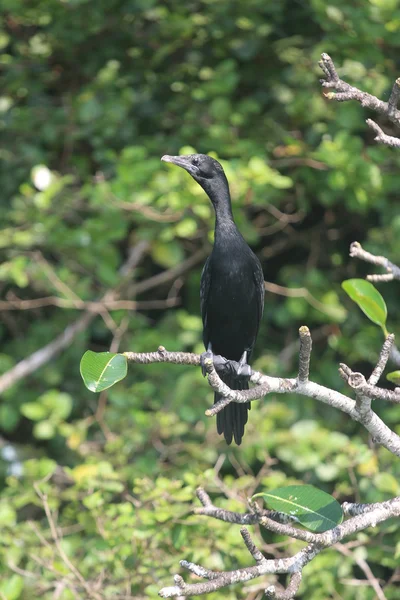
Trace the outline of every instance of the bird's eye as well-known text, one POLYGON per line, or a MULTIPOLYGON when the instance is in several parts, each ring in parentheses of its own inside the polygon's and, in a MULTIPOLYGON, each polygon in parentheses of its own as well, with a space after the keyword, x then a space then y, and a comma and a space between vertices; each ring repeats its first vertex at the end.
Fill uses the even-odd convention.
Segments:
POLYGON ((192 159, 192 163, 194 166, 198 166, 199 161, 197 157, 196 157, 192 159))

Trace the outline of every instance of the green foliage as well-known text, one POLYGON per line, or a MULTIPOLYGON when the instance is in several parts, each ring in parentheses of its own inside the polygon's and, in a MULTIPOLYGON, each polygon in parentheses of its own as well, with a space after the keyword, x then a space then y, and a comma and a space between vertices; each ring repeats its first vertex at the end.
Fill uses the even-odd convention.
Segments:
MULTIPOLYGON (((0 9, 0 62, 3 80, 0 95, 0 276, 1 298, 15 307, 0 312, 0 375, 69 331, 87 305, 91 311, 86 327, 52 360, 5 391, 0 400, 0 595, 18 600, 87 597, 87 593, 60 554, 38 493, 45 494, 67 559, 103 598, 156 597, 159 588, 170 583, 182 557, 221 570, 250 564, 237 527, 190 513, 196 487, 202 484, 222 508, 243 511, 247 497, 259 491, 306 482, 342 500, 380 501, 398 492, 399 466, 387 452, 372 447, 359 426, 332 409, 293 395, 254 402, 242 447, 229 449, 215 432, 215 420, 203 416, 213 397, 198 369, 164 364, 136 365, 119 384, 96 396, 83 386, 78 364, 84 352, 154 351, 161 343, 169 350, 202 351, 198 293, 203 258, 189 272, 173 273, 160 284, 140 291, 138 284, 175 267, 204 248, 204 256, 212 239, 213 209, 201 189, 185 172, 160 164, 161 155, 198 150, 221 158, 230 182, 235 217, 242 232, 262 260, 266 281, 288 288, 302 288, 296 297, 268 293, 254 359, 255 367, 275 375, 294 376, 297 368, 297 330, 306 323, 313 333, 312 377, 325 385, 345 390, 336 370, 340 360, 367 374, 376 360, 382 342, 379 330, 357 311, 346 308, 341 281, 366 274, 366 266, 348 259, 349 242, 358 240, 374 253, 400 257, 400 219, 398 213, 399 154, 372 142, 364 109, 354 103, 329 103, 320 91, 318 61, 322 51, 330 52, 345 79, 386 100, 398 73, 400 12, 394 0, 360 3, 314 0, 310 3, 210 0, 187 3, 156 0, 3 0, 0 9), (144 257, 126 277, 121 268, 139 242, 149 243, 144 257), (109 307, 104 297, 112 287, 119 299, 139 302, 137 311, 109 307), (18 311, 15 304, 57 297, 57 302, 18 311)), ((353 560, 332 551, 320 554, 306 569, 300 594, 309 600, 333 597, 354 600, 355 588, 345 583, 361 576, 353 560)), ((387 583, 398 565, 396 523, 355 536, 356 551, 367 560, 376 578, 387 583)), ((387 284, 383 293, 396 333, 398 286, 387 284)), ((379 406, 380 416, 394 429, 400 421, 399 406, 379 406)), ((234 588, 214 593, 214 600, 232 600, 250 593, 234 588)), ((373 600, 374 590, 364 585, 357 588, 357 600, 373 600)), ((398 590, 392 582, 384 588, 388 600, 398 599, 398 590)), ((298 542, 287 542, 285 556, 298 550, 298 542)), ((280 539, 268 534, 266 549, 280 539)))
POLYGON ((392 372, 387 374, 387 380, 397 385, 397 387, 400 383, 400 371, 397 370, 397 371, 392 372))
POLYGON ((386 327, 387 309, 385 302, 381 295, 373 285, 369 281, 361 279, 351 279, 343 282, 342 287, 353 301, 357 303, 360 308, 369 319, 374 323, 380 326, 387 337, 388 334, 386 327))
POLYGON ((80 372, 86 387, 93 392, 100 392, 109 388, 126 377, 127 371, 127 360, 125 356, 121 354, 115 354, 108 352, 97 353, 87 350, 83 356, 80 363, 80 372))
POLYGON ((333 528, 342 522, 343 518, 343 512, 339 503, 330 495, 310 485, 293 485, 274 489, 267 492, 261 492, 254 495, 252 499, 260 497, 264 499, 268 507, 272 509, 294 517, 299 522, 308 529, 314 532, 320 533, 333 528))

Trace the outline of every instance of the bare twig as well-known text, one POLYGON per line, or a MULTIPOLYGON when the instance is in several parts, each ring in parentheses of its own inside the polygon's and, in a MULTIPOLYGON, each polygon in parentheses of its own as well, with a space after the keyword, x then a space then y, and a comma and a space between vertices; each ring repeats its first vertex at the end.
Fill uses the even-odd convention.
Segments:
POLYGON ((144 292, 174 280, 178 277, 192 268, 204 259, 208 252, 207 246, 199 250, 191 256, 178 265, 160 273, 146 280, 135 283, 133 287, 133 291, 136 295, 144 292))
MULTIPOLYGON (((292 557, 273 559, 266 559, 256 546, 246 528, 242 528, 240 532, 247 548, 257 565, 226 572, 215 572, 196 564, 181 560, 181 565, 197 576, 207 580, 201 583, 186 584, 181 576, 175 575, 175 586, 167 587, 160 590, 159 595, 164 598, 170 597, 199 595, 211 592, 235 583, 248 581, 262 575, 287 573, 290 577, 289 585, 283 592, 276 590, 275 586, 269 586, 266 591, 267 597, 279 600, 289 600, 295 596, 299 588, 301 581, 302 570, 314 557, 325 549, 334 545, 346 537, 391 518, 400 516, 400 496, 389 501, 370 505, 353 505, 352 511, 357 514, 333 529, 319 534, 301 530, 285 524, 280 524, 274 521, 268 520, 261 514, 254 513, 258 516, 258 522, 272 531, 306 541, 308 545, 292 557)), ((204 490, 198 490, 197 494, 203 504, 204 514, 225 521, 227 512, 214 506, 204 490)), ((236 516, 228 521, 239 523, 244 516, 239 513, 230 513, 236 516)), ((369 567, 363 563, 363 570, 369 567)), ((369 577, 373 579, 369 571, 369 577)), ((373 588, 377 590, 376 584, 373 588)))
MULTIPOLYGON (((376 122, 371 119, 367 119, 366 122, 369 127, 374 131, 376 135, 374 139, 376 142, 396 148, 400 148, 400 139, 396 137, 385 134, 381 128, 376 122)), ((388 114, 389 116, 389 111, 388 114)))
POLYGON ((34 483, 34 488, 42 503, 50 529, 52 538, 53 540, 59 556, 67 568, 73 575, 82 588, 87 594, 89 598, 93 598, 95 600, 102 600, 101 597, 84 578, 77 567, 73 564, 65 552, 58 534, 56 525, 48 502, 47 495, 41 492, 38 483, 34 483))
POLYGON ((336 547, 339 552, 355 561, 356 563, 365 574, 369 583, 374 590, 378 600, 387 600, 387 599, 378 581, 374 576, 369 565, 366 560, 358 556, 350 550, 344 545, 339 543, 336 547))
POLYGON ((265 281, 264 283, 266 291, 278 295, 295 298, 302 298, 311 306, 317 310, 329 316, 332 316, 333 312, 330 307, 323 303, 313 296, 307 288, 303 287, 295 287, 291 288, 282 286, 268 281, 265 281))
MULTIPOLYGON (((325 75, 325 79, 321 79, 321 83, 323 87, 335 90, 324 95, 329 99, 333 99, 339 102, 354 100, 358 101, 363 106, 385 116, 396 125, 400 126, 400 111, 397 106, 400 95, 400 77, 395 82, 388 102, 382 101, 376 97, 355 87, 348 84, 339 77, 331 57, 327 54, 323 52, 319 64, 325 75)), ((394 147, 400 147, 400 139, 398 138, 386 135, 375 121, 367 119, 367 124, 376 134, 375 140, 380 143, 394 147)))
MULTIPOLYGON (((20 380, 34 372, 52 359, 60 352, 69 346, 74 338, 81 332, 85 330, 94 318, 97 313, 89 312, 85 312, 80 318, 69 326, 51 342, 18 363, 0 377, 0 394, 20 380)), ((123 284, 129 276, 147 250, 149 246, 148 242, 142 241, 131 252, 126 263, 121 267, 120 272, 122 278, 119 285, 123 284), (129 265, 129 269, 125 268, 129 265)), ((108 290, 103 297, 102 301, 106 302, 112 300, 118 292, 119 287, 114 290, 108 290)))
POLYGON ((379 358, 378 362, 368 380, 368 383, 373 386, 377 384, 385 368, 391 352, 394 342, 395 337, 394 334, 389 334, 386 339, 382 347, 379 358))
POLYGON ((383 275, 375 274, 366 275, 368 280, 374 282, 390 281, 394 279, 400 279, 400 267, 391 262, 385 256, 378 256, 364 250, 359 242, 353 242, 350 246, 350 256, 353 258, 357 258, 366 262, 383 267, 388 273, 383 275))
POLYGON ((86 329, 95 316, 95 313, 84 313, 79 319, 69 326, 58 336, 51 342, 18 363, 8 371, 0 376, 0 394, 20 380, 34 372, 48 362, 64 349, 68 347, 72 341, 78 334, 86 329))
MULTIPOLYGON (((371 274, 367 275, 367 280, 374 282, 388 282, 394 280, 400 280, 400 267, 391 262, 385 256, 376 255, 364 250, 359 242, 353 242, 350 246, 350 256, 378 266, 381 266, 388 272, 384 274, 371 274)), ((400 365, 400 352, 392 341, 390 345, 389 355, 391 359, 396 365, 400 365)))
POLYGON ((304 326, 299 329, 300 341, 299 364, 298 380, 301 384, 307 381, 309 376, 310 360, 311 357, 312 343, 311 335, 308 327, 304 326))
POLYGON ((81 299, 74 299, 74 300, 51 296, 33 299, 21 299, 15 296, 9 296, 9 299, 5 301, 0 301, 0 311, 23 310, 31 310, 51 306, 68 309, 84 310, 93 313, 99 314, 105 309, 110 311, 115 310, 161 310, 175 306, 179 303, 179 299, 174 297, 163 300, 132 301, 132 300, 107 299, 98 301, 85 301, 81 299))

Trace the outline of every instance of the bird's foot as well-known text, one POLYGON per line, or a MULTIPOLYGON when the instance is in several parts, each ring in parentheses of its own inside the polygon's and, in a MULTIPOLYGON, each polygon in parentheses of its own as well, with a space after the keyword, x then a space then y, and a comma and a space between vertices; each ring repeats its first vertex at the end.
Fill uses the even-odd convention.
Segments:
POLYGON ((250 378, 252 370, 250 366, 247 362, 247 351, 244 351, 243 354, 240 359, 239 363, 237 363, 236 375, 240 378, 250 378))
POLYGON ((205 361, 208 360, 212 360, 213 362, 214 356, 211 350, 206 350, 208 351, 203 352, 200 357, 200 363, 203 377, 205 377, 207 373, 207 371, 205 365, 205 361))
MULTIPOLYGON (((210 345, 207 350, 201 354, 200 359, 200 363, 203 376, 206 376, 207 372, 205 365, 205 360, 212 360, 214 367, 218 373, 223 373, 228 371, 232 372, 232 371, 236 372, 236 368, 232 366, 230 361, 219 355, 214 355, 212 351, 210 345)), ((237 363, 233 363, 236 365, 237 363)))

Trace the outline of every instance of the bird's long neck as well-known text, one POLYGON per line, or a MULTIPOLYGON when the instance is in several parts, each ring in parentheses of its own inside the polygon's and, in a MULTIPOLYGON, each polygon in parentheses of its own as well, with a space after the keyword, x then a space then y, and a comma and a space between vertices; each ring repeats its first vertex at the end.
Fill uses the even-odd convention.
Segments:
POLYGON ((215 227, 215 235, 216 239, 228 231, 236 230, 236 226, 234 222, 232 211, 230 193, 228 183, 225 177, 221 178, 213 185, 212 189, 208 190, 208 194, 214 207, 216 216, 215 227))

